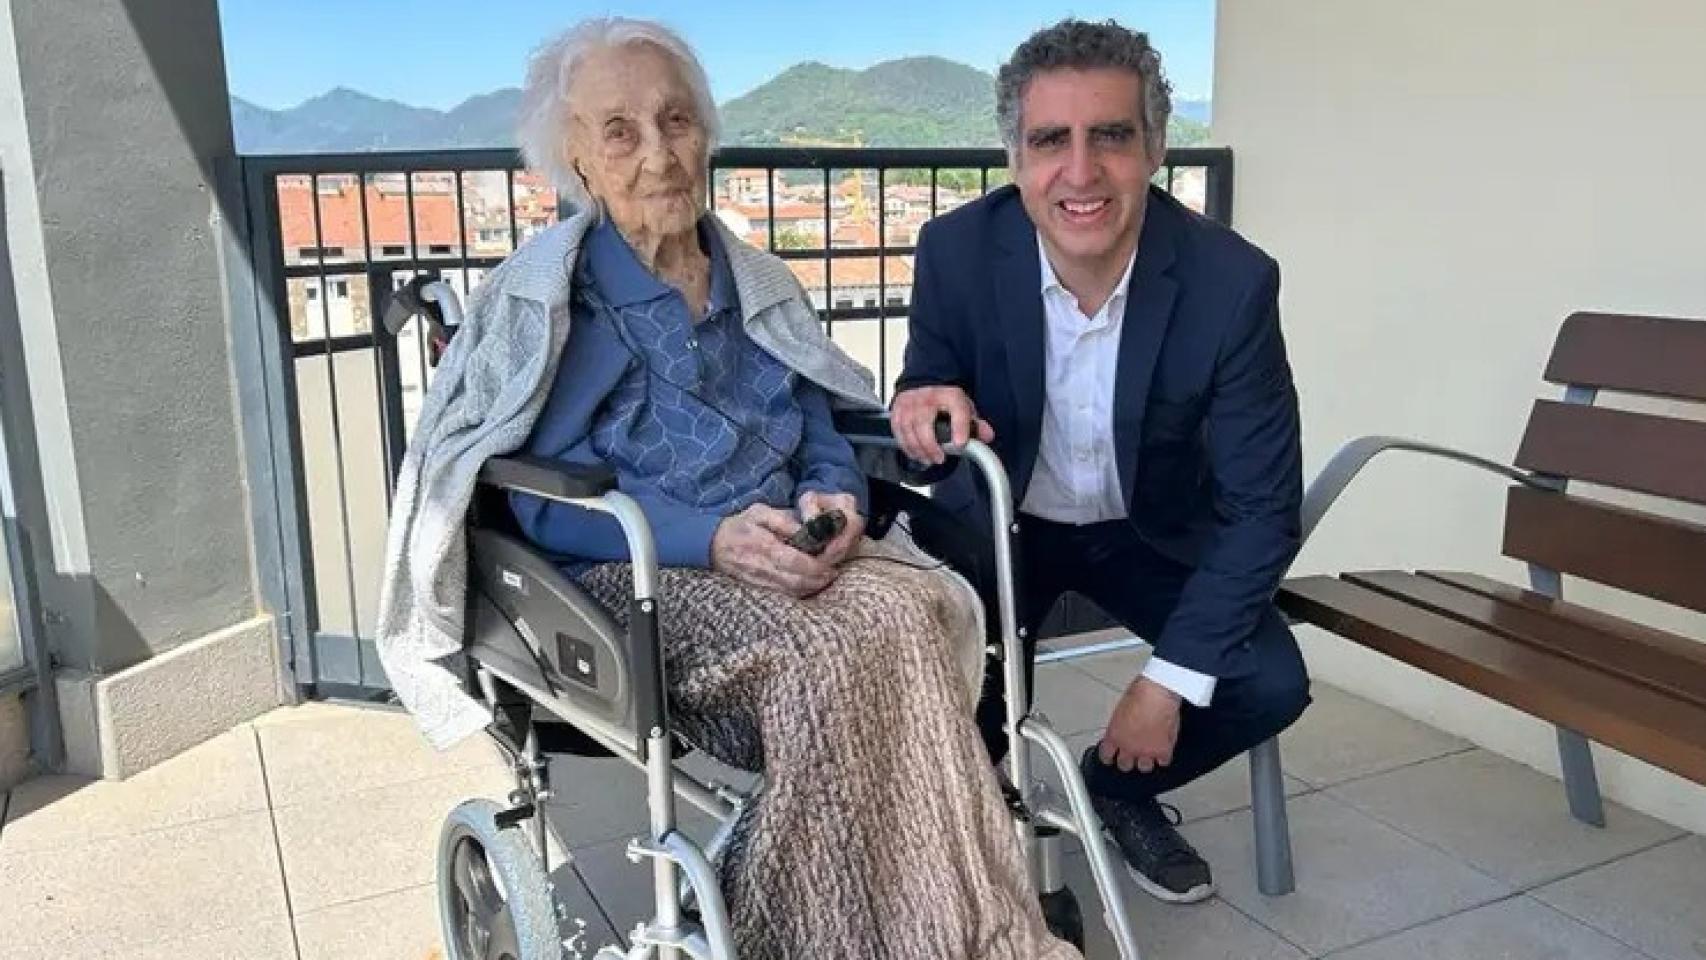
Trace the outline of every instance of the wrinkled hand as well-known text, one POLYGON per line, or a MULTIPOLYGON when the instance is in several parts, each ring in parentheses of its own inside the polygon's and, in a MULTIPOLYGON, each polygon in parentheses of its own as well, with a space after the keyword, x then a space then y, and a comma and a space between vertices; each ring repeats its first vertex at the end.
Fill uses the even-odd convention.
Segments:
POLYGON ((986 443, 994 441, 994 431, 987 422, 977 417, 973 403, 963 389, 953 386, 915 387, 897 394, 891 408, 890 422, 895 436, 903 453, 916 462, 939 466, 947 458, 936 436, 935 425, 940 414, 946 413, 950 419, 953 445, 963 446, 973 436, 986 443))
POLYGON ((786 542, 801 526, 792 513, 755 503, 742 512, 723 518, 714 533, 711 546, 711 568, 750 585, 773 589, 801 598, 817 593, 833 581, 836 571, 829 563, 788 546, 786 542))
POLYGON ((833 568, 838 566, 855 551, 866 527, 866 520, 858 511, 858 501, 852 494, 809 491, 801 495, 799 502, 799 511, 802 522, 829 510, 840 509, 847 521, 841 533, 829 543, 818 559, 833 568))
POLYGON ((1102 762, 1128 772, 1134 768, 1145 773, 1170 764, 1179 731, 1181 698, 1174 692, 1146 678, 1140 678, 1129 686, 1113 711, 1099 746, 1099 755, 1102 762))

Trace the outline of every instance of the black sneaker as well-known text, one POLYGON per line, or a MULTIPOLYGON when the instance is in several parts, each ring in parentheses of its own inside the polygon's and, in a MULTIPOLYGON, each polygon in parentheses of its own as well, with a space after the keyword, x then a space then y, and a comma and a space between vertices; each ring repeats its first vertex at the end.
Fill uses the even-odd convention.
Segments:
POLYGON ((1140 802, 1091 795, 1092 805, 1122 853, 1137 884, 1155 898, 1170 903, 1196 903, 1216 892, 1209 865, 1175 829, 1180 821, 1177 809, 1154 800, 1140 802))

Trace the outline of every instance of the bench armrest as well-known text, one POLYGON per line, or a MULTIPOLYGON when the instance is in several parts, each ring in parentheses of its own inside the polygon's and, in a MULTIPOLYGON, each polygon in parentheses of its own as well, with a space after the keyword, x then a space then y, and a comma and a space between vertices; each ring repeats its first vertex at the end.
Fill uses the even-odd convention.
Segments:
POLYGON ((593 499, 617 489, 615 473, 606 465, 578 465, 540 457, 522 455, 492 458, 483 463, 478 480, 483 485, 558 501, 593 499))
POLYGON ((1449 460, 1499 475, 1515 482, 1542 489, 1557 489, 1556 482, 1550 478, 1455 449, 1411 439, 1387 436, 1366 436, 1348 442, 1332 458, 1308 486, 1301 508, 1302 537, 1305 544, 1328 510, 1358 474, 1374 457, 1388 450, 1400 450, 1449 460))

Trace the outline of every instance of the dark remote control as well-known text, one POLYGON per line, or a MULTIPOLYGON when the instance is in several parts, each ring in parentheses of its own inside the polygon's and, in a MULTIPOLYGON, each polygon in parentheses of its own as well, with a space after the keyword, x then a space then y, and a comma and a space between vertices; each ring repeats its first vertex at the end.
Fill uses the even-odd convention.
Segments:
POLYGON ((846 516, 838 509, 831 509, 815 516, 804 524, 800 528, 787 542, 791 547, 813 556, 819 556, 835 538, 846 528, 846 516))

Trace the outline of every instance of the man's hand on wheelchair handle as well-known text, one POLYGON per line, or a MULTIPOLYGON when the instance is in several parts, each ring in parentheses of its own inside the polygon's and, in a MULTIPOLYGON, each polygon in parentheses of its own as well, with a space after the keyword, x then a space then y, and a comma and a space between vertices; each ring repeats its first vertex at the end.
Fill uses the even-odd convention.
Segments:
POLYGON ((1170 764, 1179 732, 1181 699, 1179 695, 1149 679, 1140 677, 1130 685, 1112 712, 1098 752, 1102 762, 1128 772, 1134 768, 1145 773, 1170 764))
POLYGON ((808 491, 799 498, 799 512, 801 521, 808 521, 815 516, 830 510, 839 509, 847 520, 841 533, 829 543, 818 559, 833 568, 837 567, 853 553, 865 531, 866 519, 859 513, 857 500, 852 494, 808 491))
POLYGON ((835 578, 836 569, 821 557, 814 557, 788 546, 786 541, 801 525, 792 513, 762 504, 754 504, 741 512, 724 518, 714 533, 711 546, 711 568, 753 586, 775 589, 796 597, 810 596, 827 587, 835 578))
POLYGON ((891 427, 903 453, 916 462, 939 466, 947 458, 936 436, 936 421, 945 413, 950 421, 953 445, 962 446, 974 436, 985 443, 993 442, 994 431, 986 421, 977 418, 974 405, 964 390, 956 386, 915 387, 897 394, 892 404, 890 418, 891 427))

